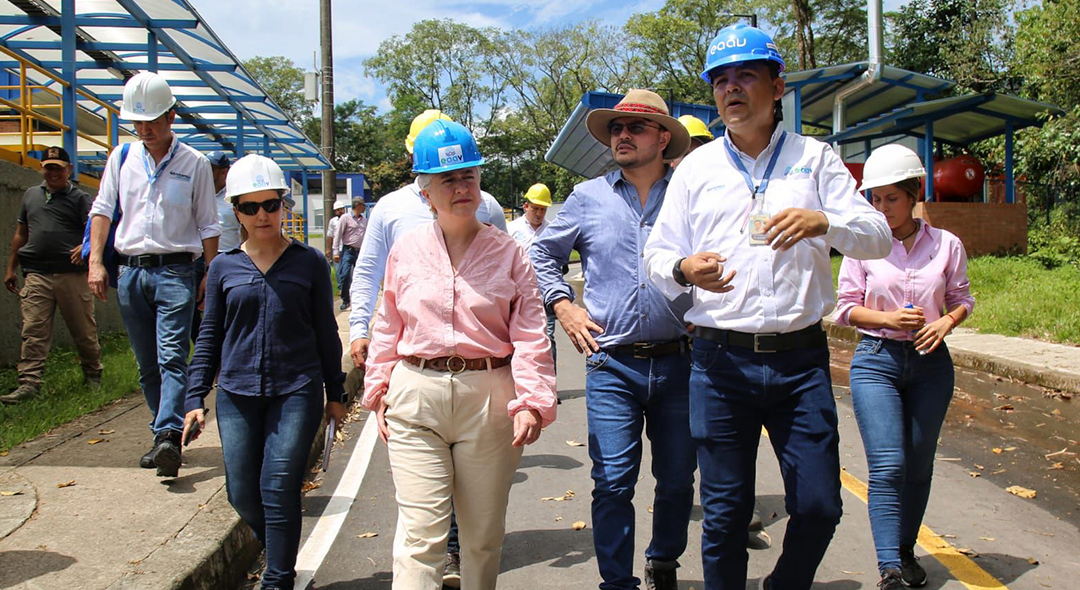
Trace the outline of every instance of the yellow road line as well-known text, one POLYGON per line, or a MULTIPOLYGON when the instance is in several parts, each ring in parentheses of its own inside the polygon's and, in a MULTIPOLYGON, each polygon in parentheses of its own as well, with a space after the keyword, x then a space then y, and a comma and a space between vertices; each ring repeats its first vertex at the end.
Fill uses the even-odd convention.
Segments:
MULTIPOLYGON (((924 524, 920 529, 917 544, 948 569, 954 578, 970 590, 1009 590, 1006 586, 984 570, 971 559, 959 551, 947 541, 924 524)), ((868 502, 868 492, 867 485, 841 467, 841 482, 844 488, 860 499, 864 504, 868 502)), ((762 434, 768 439, 768 432, 762 427, 762 434)))
MULTIPOLYGON (((947 541, 924 524, 920 529, 918 537, 918 544, 926 551, 946 567, 955 578, 970 590, 1008 590, 1008 588, 976 564, 973 560, 961 553, 947 541)), ((846 471, 841 469, 841 482, 842 486, 865 503, 867 502, 867 485, 846 471)))

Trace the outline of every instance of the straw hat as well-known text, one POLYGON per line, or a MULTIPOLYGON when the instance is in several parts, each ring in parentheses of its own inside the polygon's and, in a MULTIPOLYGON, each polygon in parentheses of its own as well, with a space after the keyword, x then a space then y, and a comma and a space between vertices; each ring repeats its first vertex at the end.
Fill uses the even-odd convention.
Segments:
POLYGON ((641 89, 631 89, 613 109, 594 109, 587 116, 586 125, 591 134, 602 144, 610 147, 610 135, 607 125, 614 119, 625 117, 636 117, 652 121, 660 125, 671 134, 671 139, 663 154, 664 160, 671 160, 685 154, 690 144, 690 137, 685 127, 677 120, 669 115, 669 111, 665 102, 660 96, 653 92, 641 89))

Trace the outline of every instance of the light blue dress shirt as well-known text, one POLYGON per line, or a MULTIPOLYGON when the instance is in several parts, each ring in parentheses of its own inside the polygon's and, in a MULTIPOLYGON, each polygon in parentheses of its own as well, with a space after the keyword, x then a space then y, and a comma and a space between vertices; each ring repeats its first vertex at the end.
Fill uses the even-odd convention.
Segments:
POLYGON ((690 303, 689 296, 670 301, 648 279, 644 263, 644 247, 663 203, 671 171, 652 186, 643 210, 634 186, 623 179, 621 169, 577 185, 549 227, 534 241, 530 253, 545 304, 549 305, 561 298, 574 299, 573 289, 563 278, 561 268, 569 259, 571 249, 579 250, 585 280, 584 303, 591 319, 604 329, 604 333, 596 337, 597 343, 604 348, 640 342, 668 341, 686 335, 686 328, 682 318, 690 303))

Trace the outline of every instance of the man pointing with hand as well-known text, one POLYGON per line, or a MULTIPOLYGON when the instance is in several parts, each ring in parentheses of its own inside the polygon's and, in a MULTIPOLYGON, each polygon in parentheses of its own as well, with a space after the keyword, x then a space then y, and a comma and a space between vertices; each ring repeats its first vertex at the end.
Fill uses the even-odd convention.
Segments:
POLYGON ((780 99, 784 95, 783 61, 771 39, 761 30, 741 24, 724 28, 709 46, 703 78, 712 85, 716 105, 726 128, 725 136, 694 151, 677 168, 644 253, 649 279, 671 299, 692 291, 694 302, 685 319, 694 325, 690 385, 690 423, 701 472, 700 494, 704 513, 702 543, 704 582, 706 590, 744 590, 747 572, 747 526, 752 516, 756 458, 762 426, 766 428, 781 467, 789 516, 782 556, 761 585, 767 590, 808 590, 841 516, 836 405, 831 390, 828 346, 820 319, 836 305, 829 257, 830 247, 856 259, 882 258, 891 251, 891 235, 884 217, 856 192, 856 183, 828 144, 780 129, 780 99))

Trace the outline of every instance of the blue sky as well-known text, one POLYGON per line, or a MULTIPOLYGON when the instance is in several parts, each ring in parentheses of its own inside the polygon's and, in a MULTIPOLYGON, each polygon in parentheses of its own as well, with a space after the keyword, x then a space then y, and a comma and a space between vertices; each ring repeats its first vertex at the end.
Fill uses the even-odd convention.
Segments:
MULTIPOLYGON (((338 1, 333 4, 335 98, 339 101, 356 98, 384 109, 389 107, 385 91, 378 82, 364 75, 362 61, 376 52, 380 42, 392 36, 406 34, 417 21, 434 18, 449 18, 475 26, 494 26, 508 30, 537 28, 590 19, 621 25, 634 13, 655 11, 663 6, 665 0, 561 0, 491 0, 479 1, 445 0, 390 0, 338 1)), ((292 59, 302 68, 312 70, 319 46, 319 26, 318 0, 277 0, 271 4, 263 0, 189 0, 207 23, 240 59, 261 56, 282 55, 292 59)), ((885 0, 885 10, 892 10, 907 0, 885 0)))

